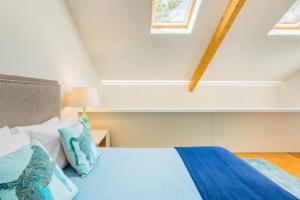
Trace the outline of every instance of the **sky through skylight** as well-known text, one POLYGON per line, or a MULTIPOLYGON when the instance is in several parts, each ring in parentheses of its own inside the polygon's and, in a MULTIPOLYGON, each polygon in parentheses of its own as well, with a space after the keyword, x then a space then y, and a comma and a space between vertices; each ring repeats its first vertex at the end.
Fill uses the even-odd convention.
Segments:
POLYGON ((191 4, 191 0, 155 0, 154 20, 155 23, 185 23, 187 16, 190 4, 191 4))

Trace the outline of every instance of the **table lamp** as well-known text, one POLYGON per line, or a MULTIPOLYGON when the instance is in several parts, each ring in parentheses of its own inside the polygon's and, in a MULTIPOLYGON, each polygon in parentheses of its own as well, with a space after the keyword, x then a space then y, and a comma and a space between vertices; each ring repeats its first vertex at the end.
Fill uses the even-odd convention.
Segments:
POLYGON ((66 104, 67 105, 71 107, 82 107, 83 109, 82 116, 81 114, 81 119, 88 123, 88 117, 86 113, 86 107, 92 107, 99 106, 100 102, 99 101, 98 91, 96 87, 73 87, 69 94, 69 97, 66 104))

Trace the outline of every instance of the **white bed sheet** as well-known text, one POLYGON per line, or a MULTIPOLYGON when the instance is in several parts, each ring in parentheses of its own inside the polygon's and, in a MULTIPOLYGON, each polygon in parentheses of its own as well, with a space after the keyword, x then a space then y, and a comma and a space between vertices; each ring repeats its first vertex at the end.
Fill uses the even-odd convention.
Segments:
POLYGON ((95 199, 112 200, 200 200, 202 199, 195 186, 183 162, 175 149, 171 148, 155 149, 113 148, 101 149, 101 153, 99 159, 91 172, 88 176, 81 178, 75 174, 74 170, 68 166, 64 171, 69 178, 79 187, 79 192, 75 200, 81 200, 87 199, 91 200, 95 199))

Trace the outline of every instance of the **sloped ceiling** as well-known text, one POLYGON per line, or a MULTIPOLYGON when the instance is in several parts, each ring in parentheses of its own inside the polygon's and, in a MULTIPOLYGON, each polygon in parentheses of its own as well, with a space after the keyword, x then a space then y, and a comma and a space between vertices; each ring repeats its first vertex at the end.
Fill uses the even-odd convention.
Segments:
MULTIPOLYGON (((203 0, 192 34, 184 35, 150 35, 152 0, 68 0, 69 7, 93 61, 100 74, 99 80, 189 80, 219 21, 229 0, 203 0)), ((244 7, 224 41, 204 76, 203 80, 224 81, 281 81, 300 68, 300 36, 268 36, 267 34, 273 26, 284 14, 295 1, 291 0, 247 0, 244 7)))

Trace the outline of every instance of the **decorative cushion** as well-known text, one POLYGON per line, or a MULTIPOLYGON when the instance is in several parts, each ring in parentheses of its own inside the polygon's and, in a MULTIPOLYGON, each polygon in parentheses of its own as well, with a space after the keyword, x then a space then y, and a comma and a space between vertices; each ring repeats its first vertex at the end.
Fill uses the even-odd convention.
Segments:
POLYGON ((65 176, 63 172, 40 143, 34 140, 32 143, 12 153, 0 158, 0 199, 19 200, 68 200, 73 198, 77 194, 78 190, 76 186, 65 176))
POLYGON ((67 128, 59 129, 59 131, 64 149, 67 156, 68 160, 73 168, 77 171, 78 175, 83 176, 87 175, 90 171, 99 155, 98 149, 92 139, 90 131, 88 124, 81 120, 67 128))

